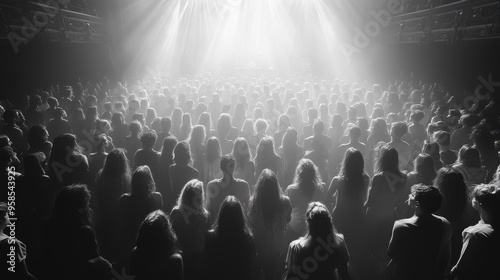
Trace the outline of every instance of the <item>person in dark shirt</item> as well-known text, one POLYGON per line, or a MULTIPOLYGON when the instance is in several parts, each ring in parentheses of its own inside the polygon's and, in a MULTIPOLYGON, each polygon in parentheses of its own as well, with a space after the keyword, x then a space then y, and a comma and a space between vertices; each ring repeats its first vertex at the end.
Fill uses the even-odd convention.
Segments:
POLYGON ((150 130, 142 134, 141 137, 142 149, 139 149, 135 154, 134 161, 135 167, 143 165, 147 165, 150 168, 156 183, 159 184, 160 154, 153 149, 153 148, 157 139, 156 131, 150 130))
POLYGON ((395 221, 392 232, 392 236, 388 246, 387 253, 391 259, 388 270, 389 278, 394 280, 401 279, 427 279, 431 280, 443 279, 450 263, 452 228, 446 218, 432 214, 439 209, 442 199, 440 192, 435 187, 419 184, 413 186, 407 202, 410 207, 414 209, 414 213, 413 217, 395 221))
POLYGON ((449 133, 445 131, 438 131, 433 134, 434 141, 439 145, 440 154, 440 158, 444 165, 449 166, 453 165, 456 162, 457 158, 457 152, 450 149, 450 144, 451 138, 449 133))
POLYGON ((215 223, 212 230, 208 231, 205 241, 205 247, 207 274, 207 279, 213 279, 228 280, 239 279, 244 280, 253 279, 252 274, 252 270, 256 254, 254 240, 248 227, 242 207, 238 200, 233 196, 228 196, 222 204, 215 223))

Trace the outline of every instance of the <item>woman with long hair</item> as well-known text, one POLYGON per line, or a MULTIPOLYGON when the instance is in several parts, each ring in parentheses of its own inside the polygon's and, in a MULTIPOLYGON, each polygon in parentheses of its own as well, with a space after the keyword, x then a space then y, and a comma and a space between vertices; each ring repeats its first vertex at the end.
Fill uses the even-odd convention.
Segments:
POLYGON ((198 171, 191 166, 191 154, 189 142, 182 141, 178 142, 174 149, 174 164, 170 165, 168 169, 169 176, 170 182, 170 188, 171 202, 175 201, 179 195, 182 189, 186 183, 193 179, 198 179, 200 175, 198 171))
POLYGON ((54 182, 58 189, 62 187, 76 183, 86 183, 89 167, 87 157, 81 153, 81 148, 77 143, 75 135, 71 134, 64 134, 56 137, 52 146, 50 158, 48 164, 48 173, 52 180, 54 182))
POLYGON ((205 128, 206 137, 205 141, 206 140, 211 137, 217 135, 214 133, 216 133, 212 126, 211 116, 210 113, 206 112, 204 112, 199 116, 198 123, 199 125, 203 125, 205 128))
POLYGON ((174 150, 178 142, 176 138, 172 135, 165 137, 162 143, 162 147, 160 157, 160 183, 157 187, 159 192, 162 194, 164 206, 167 207, 173 204, 175 198, 171 198, 172 196, 171 189, 171 182, 170 177, 169 168, 174 162, 174 150))
POLYGON ((353 148, 349 148, 346 152, 342 166, 338 175, 332 179, 327 195, 327 200, 333 203, 332 217, 333 221, 339 230, 344 234, 351 244, 359 244, 360 238, 364 223, 364 202, 366 201, 368 186, 370 179, 368 175, 364 172, 364 161, 361 152, 353 148))
POLYGON ((279 279, 282 275, 279 265, 284 261, 285 235, 286 226, 291 218, 291 206, 290 201, 287 197, 283 195, 276 176, 271 170, 265 169, 259 177, 256 185, 255 192, 250 200, 249 207, 248 222, 254 236, 258 258, 258 266, 264 271, 265 279, 279 279))
POLYGON ((422 149, 422 153, 425 153, 432 157, 434 163, 434 167, 436 172, 442 167, 444 166, 444 163, 441 161, 440 150, 438 143, 434 142, 429 142, 425 141, 422 149))
POLYGON ((149 212, 163 208, 163 202, 161 194, 156 191, 156 186, 150 170, 148 166, 145 165, 137 167, 132 176, 130 193, 123 194, 120 199, 119 204, 122 216, 125 222, 126 230, 126 235, 132 240, 128 239, 128 240, 133 242, 133 240, 137 234, 140 224, 149 212))
POLYGON ((479 150, 475 148, 468 145, 465 145, 459 150, 457 162, 451 167, 458 172, 464 177, 462 178, 471 192, 475 185, 480 184, 485 182, 487 175, 487 170, 482 166, 480 154, 479 150))
POLYGON ((255 177, 258 178, 264 169, 269 169, 275 173, 278 177, 281 184, 283 181, 283 171, 282 167, 283 167, 281 158, 276 154, 274 146, 274 142, 272 138, 267 136, 260 140, 258 147, 257 145, 256 154, 254 159, 255 165, 255 177))
POLYGON ((379 148, 375 164, 375 174, 371 180, 367 200, 365 204, 367 217, 370 222, 370 229, 373 237, 369 244, 372 254, 384 256, 377 261, 383 262, 387 261, 384 253, 388 246, 392 231, 393 224, 397 217, 397 213, 401 210, 404 203, 404 187, 406 183, 407 176, 399 170, 399 162, 397 149, 385 144, 379 148))
POLYGON ((254 124, 252 119, 250 118, 249 118, 245 120, 241 129, 240 134, 239 136, 245 138, 247 141, 248 142, 250 141, 252 136, 255 134, 254 129, 254 124))
POLYGON ((202 268, 202 261, 204 250, 204 246, 205 236, 210 227, 210 214, 206 209, 204 205, 204 198, 203 183, 197 179, 193 179, 185 185, 177 201, 177 205, 173 208, 170 214, 172 223, 172 227, 178 238, 179 246, 183 253, 184 263, 185 279, 197 279, 202 275, 200 271, 202 268))
POLYGON ((223 202, 220 209, 212 230, 208 231, 205 242, 206 266, 208 270, 207 273, 208 279, 216 279, 227 280, 238 279, 245 280, 252 279, 252 269, 256 254, 254 240, 250 230, 247 224, 245 215, 242 207, 239 201, 233 196, 228 196, 223 202))
POLYGON ((234 115, 232 118, 232 125, 238 129, 239 130, 241 130, 244 122, 246 119, 246 110, 244 104, 240 103, 237 103, 235 107, 234 115))
MULTIPOLYGON (((266 120, 262 119, 257 119, 254 124, 254 128, 255 134, 251 136, 249 141, 248 142, 251 150, 251 154, 255 157, 257 153, 257 147, 262 139, 266 137, 268 137, 267 136, 266 132, 268 128, 268 124, 266 120)), ((259 175, 258 173, 257 176, 259 175)))
POLYGON ((172 112, 171 117, 170 115, 171 121, 171 128, 170 133, 173 134, 178 140, 181 136, 181 128, 180 130, 182 123, 182 116, 183 114, 182 109, 177 107, 172 112))
POLYGON ((279 116, 277 124, 278 130, 274 135, 274 138, 276 147, 281 147, 282 142, 283 138, 284 135, 289 128, 291 128, 291 124, 290 120, 288 116, 283 114, 279 116))
POLYGON ((39 153, 43 154, 45 158, 43 161, 44 163, 49 159, 52 146, 52 143, 48 141, 49 135, 47 129, 43 126, 38 124, 34 124, 30 129, 28 134, 27 139, 29 146, 29 150, 28 148, 27 154, 39 153))
POLYGON ((220 168, 220 161, 222 156, 219 141, 216 137, 212 137, 207 140, 205 154, 203 158, 203 181, 206 186, 211 180, 218 179, 222 177, 222 172, 220 168))
POLYGON ((48 269, 42 270, 48 273, 41 278, 43 279, 88 279, 91 273, 90 260, 98 258, 100 254, 94 231, 92 227, 92 211, 89 205, 91 195, 86 185, 67 185, 59 192, 56 198, 52 214, 43 227, 41 239, 42 248, 41 249, 41 267, 47 268, 56 267, 58 269, 48 269))
POLYGON ((176 244, 177 238, 173 230, 168 216, 162 210, 157 210, 148 214, 142 223, 138 232, 136 246, 132 251, 130 259, 130 273, 137 280, 145 279, 150 280, 168 279, 179 280, 183 280, 183 259, 176 244))
POLYGON ((287 187, 285 193, 290 199, 292 207, 291 222, 290 220, 287 232, 287 242, 294 240, 307 233, 307 227, 305 221, 305 214, 309 203, 313 201, 322 201, 324 198, 325 189, 318 169, 310 159, 301 159, 296 169, 293 183, 287 187))
POLYGON ((241 137, 235 140, 232 153, 236 163, 233 175, 236 178, 244 180, 248 183, 252 190, 255 183, 255 167, 254 163, 251 159, 250 151, 247 140, 241 137))
POLYGON ((316 280, 331 280, 338 279, 337 274, 339 274, 343 280, 351 280, 348 268, 349 256, 344 238, 342 234, 337 233, 328 210, 324 205, 319 202, 311 202, 307 207, 305 217, 307 224, 307 233, 298 239, 290 243, 288 250, 286 266, 288 271, 286 279, 302 279, 306 271, 307 273, 307 279, 316 280), (308 264, 310 259, 314 260, 316 265, 316 269, 312 269, 308 264), (328 239, 329 249, 322 246, 328 239), (321 255, 321 261, 318 260, 321 255))
POLYGON ((465 228, 467 226, 477 221, 477 215, 470 206, 467 186, 461 173, 451 168, 445 167, 438 171, 434 182, 433 186, 439 190, 443 197, 441 207, 434 214, 444 217, 449 221, 453 229, 452 242, 451 263, 456 263, 460 254, 462 242, 462 232, 465 228))
POLYGON ((114 113, 111 119, 111 124, 112 130, 110 134, 113 140, 115 147, 120 148, 125 148, 125 139, 127 136, 129 131, 129 127, 128 126, 125 122, 123 114, 120 112, 116 112, 118 113, 114 113))
POLYGON ((180 131, 178 140, 180 141, 187 140, 191 133, 192 127, 191 119, 191 115, 188 113, 184 113, 182 116, 182 123, 179 129, 179 131, 180 131))
POLYGON ((199 173, 203 174, 203 157, 205 153, 205 140, 206 136, 205 127, 202 125, 195 125, 192 130, 188 140, 189 142, 193 159, 193 167, 198 170, 199 173))
POLYGON ((225 113, 221 114, 217 121, 217 138, 219 142, 220 146, 220 149, 222 154, 226 154, 230 153, 233 147, 233 142, 230 138, 230 133, 232 129, 231 120, 229 114, 225 113))
POLYGON ((288 128, 283 137, 281 146, 278 150, 278 155, 282 158, 283 166, 283 171, 284 183, 283 187, 292 184, 296 168, 300 160, 304 155, 302 148, 297 144, 298 140, 298 134, 296 130, 292 128, 288 128))

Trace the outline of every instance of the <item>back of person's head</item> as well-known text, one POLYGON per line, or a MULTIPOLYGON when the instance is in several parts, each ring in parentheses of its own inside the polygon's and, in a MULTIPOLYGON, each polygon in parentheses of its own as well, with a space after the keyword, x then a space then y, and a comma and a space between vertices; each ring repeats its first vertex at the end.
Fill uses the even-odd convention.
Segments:
POLYGON ((65 113, 64 109, 60 108, 61 107, 56 107, 52 113, 54 118, 56 119, 60 119, 64 117, 65 117, 66 114, 65 113))
POLYGON ((250 201, 249 208, 249 219, 252 224, 261 223, 268 224, 274 222, 273 218, 280 207, 281 190, 276 175, 270 169, 264 169, 257 180, 255 188, 255 192, 250 201))
POLYGON ((423 111, 419 110, 416 110, 411 112, 410 117, 411 120, 416 123, 420 123, 421 120, 425 117, 425 113, 423 111))
MULTIPOLYGON (((297 145, 298 136, 298 132, 293 128, 288 128, 283 136, 282 143, 282 147, 285 149, 289 148, 294 147, 297 145)), ((286 155, 286 151, 284 151, 285 153, 286 155)))
MULTIPOLYGON (((105 176, 109 178, 123 180, 125 183, 130 183, 131 172, 128 160, 126 156, 126 151, 120 148, 115 148, 109 152, 105 159, 102 171, 101 176, 105 176)), ((125 184, 124 187, 127 187, 127 184, 125 184)), ((127 191, 125 188, 123 191, 127 191)))
POLYGON ((52 97, 48 97, 47 100, 47 104, 48 104, 50 108, 54 108, 58 106, 59 106, 58 100, 56 98, 52 97))
POLYGON ((51 151, 50 161, 67 162, 67 155, 74 152, 80 153, 80 148, 77 143, 75 135, 66 133, 55 137, 51 151))
POLYGON ((376 160, 376 164, 375 164, 377 172, 390 172, 396 175, 401 174, 398 165, 399 164, 398 153, 396 149, 384 143, 380 148, 378 152, 376 160))
POLYGON ((30 95, 29 103, 31 108, 34 108, 40 106, 42 104, 42 100, 40 96, 38 95, 32 95, 31 97, 30 95))
POLYGON ((152 261, 156 261, 156 258, 164 258, 171 255, 177 251, 176 245, 177 241, 177 238, 173 229, 168 215, 161 210, 157 210, 148 214, 140 226, 137 238, 137 252, 141 258, 152 261))
POLYGON ((235 159, 236 163, 242 165, 246 162, 250 160, 251 154, 250 156, 250 151, 248 143, 246 139, 242 137, 240 137, 235 140, 232 152, 232 155, 235 159))
POLYGON ((309 108, 308 111, 308 118, 310 122, 315 121, 313 120, 317 119, 318 115, 318 111, 314 108, 309 108))
POLYGON ((256 120, 254 126, 256 127, 254 128, 257 133, 265 133, 268 127, 267 121, 261 118, 260 118, 256 120))
POLYGON ((14 151, 10 146, 7 146, 0 149, 0 168, 6 169, 13 161, 15 156, 15 152, 14 151))
POLYGON ((142 134, 140 139, 143 146, 143 148, 152 148, 155 144, 157 139, 157 135, 155 131, 153 130, 149 130, 142 134))
POLYGON ((125 124, 124 117, 122 113, 123 112, 117 112, 112 115, 111 122, 112 126, 116 129, 119 126, 125 124))
POLYGON ((488 214, 492 216, 494 224, 498 225, 500 218, 500 186, 489 184, 480 184, 474 188, 472 194, 474 207, 478 206, 488 213, 488 214))
POLYGON ((367 131, 369 128, 369 124, 367 119, 361 117, 357 119, 357 125, 361 131, 367 131))
POLYGON ((467 202, 468 204, 467 186, 464 181, 463 176, 457 171, 451 168, 447 167, 442 167, 437 173, 434 182, 433 186, 440 191, 444 198, 445 205, 447 209, 442 209, 444 213, 455 213, 462 214, 466 210, 467 202))
POLYGON ((59 192, 56 197, 52 214, 52 219, 59 222, 58 226, 69 227, 74 227, 89 226, 91 222, 91 211, 89 205, 91 196, 87 186, 80 184, 74 184, 62 188, 59 192))
POLYGON ((269 163, 267 162, 261 162, 262 160, 265 161, 271 157, 276 156, 274 148, 274 142, 272 137, 268 136, 266 136, 261 139, 258 145, 256 150, 257 150, 255 158, 256 163, 265 164, 269 163))
POLYGON ((229 114, 225 113, 221 114, 217 122, 217 131, 220 137, 224 137, 225 138, 229 134, 231 127, 231 118, 229 114))
POLYGON ((349 136, 351 140, 358 141, 361 136, 361 129, 357 126, 352 126, 349 130, 349 136))
POLYGON ((209 163, 212 162, 221 156, 221 150, 220 143, 217 137, 213 136, 208 139, 206 145, 206 158, 209 163))
POLYGON ((431 214, 437 211, 441 206, 442 200, 442 196, 438 189, 431 186, 427 186, 422 184, 418 184, 411 187, 411 191, 410 200, 413 199, 424 214, 431 214))
POLYGON ((338 128, 342 126, 343 121, 344 121, 342 116, 338 114, 334 114, 332 117, 332 119, 331 124, 332 128, 338 128))
POLYGON ((137 121, 141 123, 141 125, 144 125, 144 115, 141 113, 136 113, 132 115, 132 121, 137 121))
POLYGON ((140 122, 136 121, 132 121, 129 126, 130 131, 133 136, 139 136, 142 130, 142 126, 140 122))
POLYGON ((320 120, 316 120, 313 126, 313 130, 315 135, 319 135, 323 134, 325 127, 324 122, 320 120))
POLYGON ((169 117, 162 117, 161 120, 160 125, 161 123, 161 127, 163 131, 164 132, 168 133, 170 131, 171 125, 171 121, 169 117))
POLYGON ((198 144, 203 144, 206 137, 205 127, 202 125, 195 125, 192 130, 189 139, 189 143, 190 141, 191 145, 195 143, 198 144))
POLYGON ((394 122, 396 123, 392 123, 391 130, 391 136, 392 136, 399 139, 403 137, 408 131, 408 128, 405 122, 394 122))
POLYGON ((321 187, 322 180, 318 169, 316 165, 309 159, 301 159, 298 164, 295 171, 294 183, 307 195, 312 197, 313 194, 316 188, 321 187))
POLYGON ((229 154, 228 155, 224 155, 221 157, 220 164, 220 170, 224 172, 225 173, 232 174, 234 170, 235 162, 235 160, 233 156, 229 154))
POLYGON ((105 102, 103 106, 104 106, 105 111, 111 112, 112 110, 112 106, 111 102, 105 102))
POLYGON ((305 214, 306 218, 306 222, 308 227, 308 234, 315 242, 317 239, 328 240, 333 240, 334 244, 338 245, 338 243, 335 229, 333 225, 331 216, 329 210, 320 202, 311 202, 308 206, 305 214))
POLYGON ((339 176, 349 181, 362 180, 364 172, 364 160, 361 152, 351 147, 346 151, 340 172, 339 171, 339 176))
POLYGON ((46 129, 43 125, 35 124, 30 129, 28 133, 28 144, 32 147, 34 148, 41 144, 42 144, 46 141, 47 141, 49 135, 46 129))
POLYGON ((420 177, 424 184, 429 185, 427 184, 432 184, 433 181, 436 176, 436 172, 434 166, 434 162, 433 158, 429 155, 425 153, 421 153, 415 158, 414 165, 414 170, 420 177))
POLYGON ((480 154, 479 150, 475 148, 468 145, 463 145, 459 151, 458 156, 458 160, 457 158, 458 163, 470 168, 481 168, 481 161, 480 154))
POLYGON ((227 196, 221 205, 218 214, 216 221, 214 224, 214 228, 218 235, 230 238, 234 238, 250 232, 247 226, 246 219, 243 209, 240 203, 236 197, 232 196, 227 196))
POLYGON ((434 141, 435 141, 440 145, 446 147, 447 147, 450 145, 451 139, 450 135, 448 132, 444 131, 438 131, 433 134, 434 141))
POLYGON ((425 141, 422 150, 422 152, 427 154, 434 158, 436 160, 440 160, 440 148, 438 144, 439 143, 425 141))
POLYGON ((348 118, 351 119, 356 119, 358 115, 357 109, 353 106, 350 106, 348 109, 348 118))
POLYGON ((3 115, 3 119, 9 124, 15 124, 18 118, 18 114, 17 110, 16 110, 9 109, 5 111, 3 115))
POLYGON ((181 192, 177 201, 177 206, 182 210, 187 211, 191 211, 188 213, 207 215, 208 213, 204 207, 204 200, 205 200, 204 196, 203 183, 197 179, 193 179, 186 183, 181 192))
POLYGON ((177 143, 174 149, 174 160, 176 164, 183 165, 188 165, 190 162, 191 158, 190 147, 189 143, 185 141, 182 141, 177 143))
POLYGON ((465 127, 469 127, 469 128, 473 127, 479 123, 480 121, 479 117, 477 115, 469 114, 465 114, 464 116, 463 114, 459 120, 459 123, 463 125, 465 127))
POLYGON ((146 164, 141 166, 137 167, 132 176, 131 187, 131 195, 135 197, 149 197, 152 193, 156 191, 155 183, 150 169, 146 164))

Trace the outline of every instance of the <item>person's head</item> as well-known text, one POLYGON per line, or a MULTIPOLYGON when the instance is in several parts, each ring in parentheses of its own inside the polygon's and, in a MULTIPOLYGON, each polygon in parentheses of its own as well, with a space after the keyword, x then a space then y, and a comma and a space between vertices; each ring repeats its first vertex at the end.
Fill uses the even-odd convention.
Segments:
POLYGON ((435 142, 431 142, 425 141, 425 142, 422 149, 422 153, 425 153, 429 155, 435 160, 440 161, 440 149, 439 145, 435 142))
POLYGON ((43 125, 35 124, 30 129, 28 135, 28 144, 32 147, 36 147, 42 144, 48 140, 48 136, 49 136, 48 132, 44 126, 43 125))
POLYGON ((358 142, 360 137, 361 137, 361 131, 359 127, 357 126, 352 126, 349 130, 349 135, 351 142, 358 142))
POLYGON ((294 182, 301 190, 305 191, 308 195, 312 195, 312 194, 316 188, 321 186, 322 180, 318 169, 316 165, 309 159, 301 159, 298 164, 295 171, 294 182))
POLYGON ((354 120, 358 117, 358 113, 356 107, 352 106, 350 107, 349 107, 347 112, 348 116, 348 119, 353 120, 354 120))
POLYGON ((183 188, 177 200, 177 205, 180 210, 195 212, 194 214, 200 214, 207 215, 208 213, 204 206, 205 196, 204 198, 203 182, 196 179, 193 179, 188 182, 183 188))
POLYGON ((338 114, 334 114, 332 118, 331 124, 332 128, 337 129, 342 127, 343 121, 344 121, 342 116, 338 114))
POLYGON ((117 112, 112 115, 111 122, 112 127, 116 129, 118 127, 124 124, 125 124, 124 117, 122 113, 123 112, 117 112))
POLYGON ((463 145, 459 151, 457 161, 458 163, 470 168, 481 168, 481 161, 480 154, 479 150, 475 148, 468 145, 463 145))
POLYGON ((112 110, 112 106, 111 102, 105 102, 104 105, 103 105, 106 112, 111 112, 112 110))
POLYGON ((162 117, 161 120, 160 124, 163 132, 168 133, 170 132, 171 126, 171 121, 169 117, 162 117))
POLYGON ((496 185, 488 184, 481 184, 476 186, 472 193, 472 204, 475 209, 480 213, 482 218, 487 215, 489 216, 490 220, 489 222, 498 225, 500 217, 500 187, 496 185))
POLYGON ((221 150, 220 143, 217 137, 213 136, 208 139, 206 143, 206 158, 208 162, 212 162, 221 156, 221 150))
POLYGON ((153 148, 155 144, 157 139, 157 135, 155 131, 153 130, 149 130, 147 131, 141 135, 140 140, 144 149, 151 149, 153 148))
POLYGON ((174 149, 174 162, 179 165, 183 166, 187 166, 190 163, 191 159, 190 147, 189 143, 185 141, 182 141, 177 143, 174 149))
POLYGON ((221 171, 222 171, 225 176, 227 175, 232 176, 235 168, 235 161, 234 157, 231 156, 233 155, 225 155, 221 157, 220 166, 221 171))
POLYGON ((231 118, 229 114, 225 113, 224 113, 222 114, 221 114, 217 122, 217 130, 219 137, 225 139, 229 133, 231 129, 231 118))
POLYGON ((169 164, 172 162, 173 157, 173 153, 174 149, 178 143, 176 138, 172 136, 168 136, 163 140, 161 152, 161 159, 166 160, 164 159, 168 160, 169 164))
POLYGON ((197 143, 195 144, 201 145, 203 144, 206 137, 205 127, 202 125, 195 125, 192 130, 189 139, 189 143, 190 141, 191 145, 197 143))
POLYGON ((140 226, 137 237, 137 245, 136 249, 138 254, 145 259, 154 260, 157 258, 166 258, 177 251, 176 242, 177 244, 177 238, 173 229, 168 215, 161 210, 157 210, 148 214, 140 226))
POLYGON ((59 106, 58 100, 56 98, 52 97, 48 97, 47 100, 47 104, 48 104, 50 108, 54 108, 58 106, 59 106))
POLYGON ((140 137, 139 136, 142 131, 142 126, 140 122, 138 121, 132 121, 129 126, 129 130, 130 130, 132 136, 136 137, 140 137))
POLYGON ((255 188, 255 192, 252 197, 249 204, 249 219, 251 223, 262 223, 268 224, 273 222, 273 218, 279 210, 281 191, 276 175, 270 169, 264 169, 257 180, 255 188))
POLYGON ((324 131, 325 127, 324 122, 320 120, 316 120, 313 126, 313 130, 315 135, 322 135, 324 131))
POLYGON ((388 135, 387 125, 385 120, 381 118, 375 118, 377 119, 373 119, 369 130, 372 136, 377 137, 375 138, 379 140, 386 137, 390 135, 388 135))
POLYGON ((394 122, 396 123, 392 123, 391 130, 391 136, 396 139, 400 139, 408 132, 408 128, 405 122, 394 122))
POLYGON ((255 126, 254 130, 259 134, 264 134, 266 131, 268 127, 267 121, 261 118, 260 118, 256 120, 254 126, 255 126))
POLYGON ((366 132, 369 128, 369 124, 367 119, 365 118, 358 118, 357 122, 357 126, 358 126, 360 130, 366 132))
POLYGON ((250 161, 251 155, 250 156, 250 151, 248 143, 246 139, 242 137, 240 137, 235 140, 232 152, 232 155, 235 159, 236 163, 243 166, 246 162, 250 161))
POLYGON ((242 127, 242 131, 245 135, 250 136, 254 134, 255 133, 254 128, 254 124, 252 120, 252 119, 249 118, 245 120, 242 127))
POLYGON ((410 120, 415 123, 420 123, 423 118, 425 117, 425 113, 423 111, 419 110, 414 110, 416 111, 412 111, 410 115, 410 120))
POLYGON ((329 211, 326 206, 319 202, 311 202, 308 206, 305 214, 308 231, 308 235, 315 241, 318 239, 327 240, 331 240, 336 243, 337 243, 336 231, 333 225, 331 216, 329 211))
POLYGON ((419 209, 423 215, 430 215, 438 210, 441 206, 442 201, 442 197, 438 189, 431 186, 427 186, 422 184, 412 185, 408 201, 409 206, 415 209, 419 209))
POLYGON ((11 125, 16 123, 19 117, 18 118, 18 114, 17 110, 15 110, 9 109, 5 111, 3 115, 3 119, 4 119, 6 123, 11 125))
POLYGON ((382 145, 378 151, 376 160, 375 165, 377 172, 390 172, 397 175, 401 174, 398 164, 399 164, 398 153, 396 149, 390 146, 385 144, 386 145, 382 145))
POLYGON ((436 172, 434 166, 434 162, 433 158, 429 155, 425 153, 421 153, 415 158, 414 165, 414 170, 420 177, 424 184, 429 185, 427 184, 432 184, 433 181, 436 176, 436 172))
POLYGON ((143 126, 145 126, 144 115, 141 113, 136 113, 132 115, 132 121, 137 121, 143 126))
POLYGON ((29 107, 32 108, 37 108, 42 104, 42 100, 40 96, 38 95, 31 95, 29 101, 29 107))
POLYGON ((279 131, 283 131, 291 127, 291 123, 289 117, 287 115, 283 114, 278 118, 278 129, 279 131))
POLYGON ((466 115, 462 115, 459 120, 459 123, 465 127, 471 128, 478 124, 480 121, 479 117, 477 115, 469 114, 464 114, 466 115))
POLYGON ((146 112, 146 124, 149 125, 150 125, 157 116, 156 110, 153 108, 148 108, 146 112))
POLYGON ((75 135, 66 133, 67 134, 60 135, 55 138, 53 144, 51 151, 51 161, 66 162, 66 156, 71 153, 80 153, 80 147, 77 142, 75 135))
POLYGON ((284 135, 283 136, 282 143, 282 147, 286 149, 288 148, 295 147, 297 144, 298 139, 298 135, 297 131, 293 128, 288 128, 284 135))
POLYGON ((52 219, 59 222, 61 226, 68 227, 74 227, 89 226, 91 223, 91 210, 89 206, 91 195, 86 185, 80 184, 73 184, 62 188, 57 195, 55 201, 52 213, 52 219))
POLYGON ((141 166, 137 167, 132 176, 131 187, 131 196, 143 198, 145 197, 149 197, 152 193, 156 191, 155 181, 154 180, 150 169, 146 164, 141 166))
POLYGON ((274 142, 272 137, 268 136, 266 136, 261 139, 257 147, 256 158, 255 156, 256 160, 260 158, 268 158, 267 156, 271 155, 275 155, 274 142))
POLYGON ((434 140, 439 146, 444 147, 449 147, 451 140, 450 134, 448 132, 444 131, 436 131, 438 132, 434 132, 433 137, 434 140))
POLYGON ((121 192, 127 192, 128 184, 131 178, 131 172, 129 163, 126 154, 125 150, 120 148, 116 148, 111 150, 106 157, 104 162, 102 171, 101 176, 105 176, 114 179, 118 179, 125 183, 121 186, 124 187, 121 192))
POLYGON ((363 179, 364 169, 364 160, 361 152, 351 147, 346 151, 340 172, 339 171, 339 176, 345 179, 350 180, 363 179))
POLYGON ((308 117, 309 123, 313 123, 318 117, 318 111, 314 108, 309 108, 308 111, 308 117))
POLYGON ((180 126, 182 122, 182 113, 183 115, 182 109, 177 107, 177 108, 174 109, 171 114, 171 118, 170 116, 172 126, 176 127, 180 127, 180 126))
POLYGON ((451 168, 447 167, 443 167, 437 172, 435 180, 433 186, 440 191, 443 196, 443 213, 457 213, 462 214, 466 210, 467 202, 468 204, 467 186, 462 175, 457 171, 451 168))
POLYGON ((233 196, 227 196, 221 205, 219 210, 218 215, 214 224, 214 228, 217 234, 222 236, 226 236, 230 238, 235 238, 235 237, 250 233, 246 222, 246 218, 242 207, 238 199, 233 196))
POLYGON ((14 151, 10 146, 7 146, 0 149, 0 167, 3 171, 4 170, 8 167, 14 162, 15 162, 16 155, 14 151))

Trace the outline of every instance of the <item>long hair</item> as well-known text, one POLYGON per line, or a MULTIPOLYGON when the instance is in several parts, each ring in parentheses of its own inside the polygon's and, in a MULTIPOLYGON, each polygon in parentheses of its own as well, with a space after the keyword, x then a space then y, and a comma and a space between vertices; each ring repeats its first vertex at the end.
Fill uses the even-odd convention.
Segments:
POLYGON ((319 202, 311 202, 308 206, 305 216, 308 227, 308 235, 311 239, 315 241, 319 239, 325 241, 331 238, 331 239, 337 247, 339 243, 338 237, 335 230, 330 213, 326 207, 326 206, 319 202))
POLYGON ((141 258, 147 258, 151 260, 160 257, 167 257, 179 251, 176 246, 177 238, 173 229, 169 218, 167 214, 160 210, 156 210, 147 215, 140 227, 137 238, 137 251, 141 258))
POLYGON ((177 139, 175 137, 169 136, 168 135, 163 141, 160 158, 160 163, 162 167, 167 168, 173 163, 173 152, 176 147, 177 143, 177 139))
POLYGON ((211 117, 210 113, 206 112, 204 112, 199 116, 198 123, 199 125, 203 125, 205 128, 207 136, 212 130, 212 124, 211 117))
POLYGON ((311 198, 316 190, 317 189, 322 187, 322 182, 321 177, 319 171, 317 167, 311 160, 307 159, 301 159, 295 171, 294 182, 297 186, 300 191, 301 191, 307 196, 311 198))
POLYGON ((439 170, 434 181, 434 186, 440 191, 443 196, 443 203, 440 211, 447 219, 451 216, 464 213, 466 209, 469 200, 467 192, 467 185, 465 184, 463 176, 457 171, 451 168, 445 167, 439 170))
POLYGON ((185 134, 183 135, 188 135, 190 134, 192 129, 191 116, 189 113, 184 113, 182 116, 181 132, 185 134))
POLYGON ((256 165, 261 165, 272 164, 278 157, 275 152, 274 146, 274 142, 272 138, 268 136, 266 136, 261 139, 257 147, 256 152, 255 158, 254 160, 256 165))
POLYGON ((421 183, 425 185, 431 185, 436 176, 436 172, 434 166, 434 159, 429 155, 424 153, 420 153, 416 158, 414 162, 414 171, 417 173, 421 180, 421 183))
POLYGON ((251 155, 250 156, 250 151, 247 140, 244 138, 240 137, 235 140, 233 148, 232 154, 235 159, 235 160, 238 165, 243 167, 246 163, 250 161, 251 155))
POLYGON ((115 186, 115 184, 110 184, 110 182, 120 181, 121 193, 127 193, 131 182, 131 172, 129 163, 124 150, 120 148, 117 148, 110 151, 106 157, 104 163, 103 167, 100 174, 99 179, 102 183, 101 185, 106 188, 108 187, 115 186))
POLYGON ((354 192, 362 190, 363 185, 364 186, 366 175, 364 171, 364 161, 361 152, 351 147, 346 151, 343 163, 338 175, 341 179, 345 181, 347 186, 350 186, 345 190, 348 192, 354 192))
POLYGON ((282 148, 284 160, 287 161, 287 159, 291 157, 296 156, 295 153, 297 145, 298 135, 297 131, 293 128, 288 128, 283 136, 282 143, 282 148))
POLYGON ((33 148, 37 148, 42 146, 47 140, 49 135, 46 129, 43 125, 35 124, 30 129, 28 133, 28 144, 33 148))
POLYGON ((465 145, 460 148, 457 160, 457 163, 461 164, 468 168, 481 168, 481 159, 479 150, 475 148, 468 145, 465 145))
POLYGON ((51 154, 49 162, 50 163, 54 162, 65 163, 69 154, 74 153, 80 154, 81 148, 77 143, 75 135, 66 133, 67 134, 60 135, 55 138, 51 151, 51 154))
POLYGON ((91 221, 92 212, 89 206, 90 199, 91 197, 90 192, 84 184, 74 184, 62 188, 57 195, 52 213, 51 220, 66 228, 78 228, 84 226, 91 226, 92 219, 91 221))
POLYGON ((191 132, 188 140, 190 144, 192 147, 197 145, 199 146, 203 145, 204 141, 205 141, 206 135, 205 127, 202 125, 195 125, 192 130, 191 132))
POLYGON ((251 234, 247 224, 243 209, 238 199, 233 196, 227 196, 221 205, 215 222, 213 227, 217 235, 224 237, 233 238, 236 236, 242 236, 240 235, 251 234))
POLYGON ((261 222, 265 225, 273 225, 273 219, 279 210, 281 202, 281 190, 276 176, 270 169, 264 169, 257 180, 255 192, 252 197, 249 204, 249 223, 253 225, 261 222))
POLYGON ((385 144, 380 147, 375 162, 376 172, 379 173, 385 172, 389 172, 395 175, 403 175, 399 169, 399 164, 398 153, 396 149, 386 144, 385 144))
POLYGON ((193 212, 201 214, 208 219, 209 212, 205 209, 204 204, 204 197, 203 182, 196 179, 193 179, 186 183, 181 192, 177 201, 177 206, 181 211, 185 211, 189 213, 193 213, 193 212))
POLYGON ((217 159, 217 158, 221 156, 221 149, 219 141, 217 138, 218 137, 211 137, 207 140, 206 147, 206 151, 205 155, 208 162, 210 163, 217 159))
POLYGON ((174 161, 176 164, 183 165, 187 165, 189 164, 191 160, 190 147, 189 143, 185 141, 182 141, 177 143, 174 149, 174 161))
POLYGON ((144 165, 137 167, 132 176, 131 189, 131 196, 143 198, 151 196, 152 192, 156 192, 156 186, 150 169, 147 165, 144 165))

